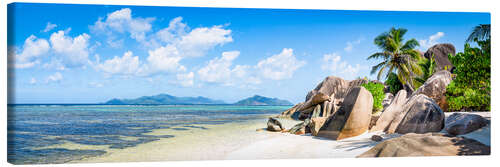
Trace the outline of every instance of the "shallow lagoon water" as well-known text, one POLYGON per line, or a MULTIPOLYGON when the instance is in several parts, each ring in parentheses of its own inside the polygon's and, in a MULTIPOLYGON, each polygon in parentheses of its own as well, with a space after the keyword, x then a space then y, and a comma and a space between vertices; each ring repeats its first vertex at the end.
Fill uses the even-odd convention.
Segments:
POLYGON ((271 114, 278 114, 291 106, 242 106, 220 105, 8 105, 8 161, 15 164, 29 164, 62 163, 105 154, 110 149, 122 149, 162 139, 174 138, 175 134, 152 134, 153 130, 166 129, 177 131, 189 131, 193 129, 210 130, 206 125, 218 125, 228 123, 241 122, 259 119, 271 114))

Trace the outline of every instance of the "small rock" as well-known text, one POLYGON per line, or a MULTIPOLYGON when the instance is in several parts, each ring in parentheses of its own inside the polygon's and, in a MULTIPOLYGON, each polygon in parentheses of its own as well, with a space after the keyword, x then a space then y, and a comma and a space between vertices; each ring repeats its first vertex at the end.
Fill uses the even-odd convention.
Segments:
POLYGON ((309 123, 310 125, 310 119, 306 119, 305 121, 297 124, 291 128, 290 129, 288 132, 292 134, 301 135, 301 134, 305 134, 306 132, 306 127, 309 123))
POLYGON ((270 117, 268 120, 267 125, 267 129, 268 131, 277 132, 281 131, 285 128, 282 125, 277 119, 270 117))
POLYGON ((379 135, 373 135, 371 138, 372 141, 374 141, 378 142, 383 140, 383 137, 379 135))

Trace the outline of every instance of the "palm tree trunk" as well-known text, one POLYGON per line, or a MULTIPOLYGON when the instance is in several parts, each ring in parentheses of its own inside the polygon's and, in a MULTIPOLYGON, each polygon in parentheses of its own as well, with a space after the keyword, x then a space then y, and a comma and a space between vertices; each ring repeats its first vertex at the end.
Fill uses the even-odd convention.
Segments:
POLYGON ((405 91, 406 90, 408 95, 411 95, 414 91, 414 89, 412 88, 413 87, 408 84, 404 84, 403 86, 405 91))

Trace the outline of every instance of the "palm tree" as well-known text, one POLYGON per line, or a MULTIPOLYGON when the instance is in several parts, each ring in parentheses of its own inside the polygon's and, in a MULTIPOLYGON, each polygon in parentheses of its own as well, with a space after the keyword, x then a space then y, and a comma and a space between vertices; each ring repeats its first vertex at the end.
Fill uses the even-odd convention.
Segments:
POLYGON ((418 63, 420 59, 420 53, 413 48, 419 46, 418 41, 413 38, 403 43, 404 39, 403 38, 408 29, 400 28, 397 29, 393 27, 387 32, 381 34, 375 38, 374 43, 383 51, 375 53, 366 59, 377 59, 381 58, 384 60, 382 62, 372 67, 371 74, 378 72, 377 78, 379 81, 384 73, 386 78, 392 71, 396 73, 400 82, 407 88, 411 91, 415 90, 414 89, 414 77, 422 74, 422 71, 418 63))
POLYGON ((485 41, 489 39, 491 39, 490 31, 491 27, 491 24, 481 24, 479 25, 474 27, 473 31, 472 32, 469 36, 466 41, 467 43, 475 41, 485 41))
POLYGON ((426 80, 432 76, 434 74, 436 65, 435 58, 434 54, 431 55, 433 56, 429 59, 423 58, 418 63, 422 70, 422 75, 416 77, 414 85, 417 87, 419 87, 423 84, 424 84, 426 80))

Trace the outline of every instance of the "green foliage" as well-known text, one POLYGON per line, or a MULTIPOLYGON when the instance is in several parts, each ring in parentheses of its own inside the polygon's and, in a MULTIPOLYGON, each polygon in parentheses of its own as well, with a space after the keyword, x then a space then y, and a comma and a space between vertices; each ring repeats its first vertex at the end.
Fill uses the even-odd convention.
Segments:
POLYGON ((389 86, 390 92, 395 95, 398 91, 403 89, 403 85, 399 80, 397 74, 393 73, 390 73, 387 78, 385 82, 385 84, 389 86))
POLYGON ((385 95, 384 92, 384 85, 379 83, 376 83, 370 82, 366 84, 362 84, 361 86, 365 87, 371 93, 373 97, 373 109, 372 113, 380 112, 383 108, 382 103, 383 100, 385 95))
POLYGON ((433 53, 432 56, 430 59, 424 58, 421 59, 418 64, 422 70, 422 75, 418 76, 415 78, 415 82, 414 84, 416 88, 417 88, 424 84, 426 80, 432 76, 434 74, 436 66, 435 57, 433 53))
POLYGON ((466 110, 490 110, 491 88, 491 64, 490 40, 484 41, 476 41, 481 48, 473 48, 467 43, 464 48, 464 52, 457 53, 456 56, 448 55, 449 59, 456 68, 453 71, 456 76, 454 80, 448 85, 446 94, 449 105, 449 111, 466 110))
POLYGON ((383 59, 382 62, 372 67, 371 74, 378 72, 377 79, 380 80, 381 76, 384 75, 387 77, 393 72, 397 74, 399 81, 410 88, 415 88, 414 83, 414 77, 422 74, 422 70, 418 65, 418 61, 420 58, 420 53, 413 48, 420 46, 417 40, 413 38, 405 42, 403 37, 407 31, 407 29, 401 28, 397 29, 393 27, 387 32, 382 33, 374 39, 374 43, 382 50, 382 52, 378 52, 371 55, 366 59, 383 59))

